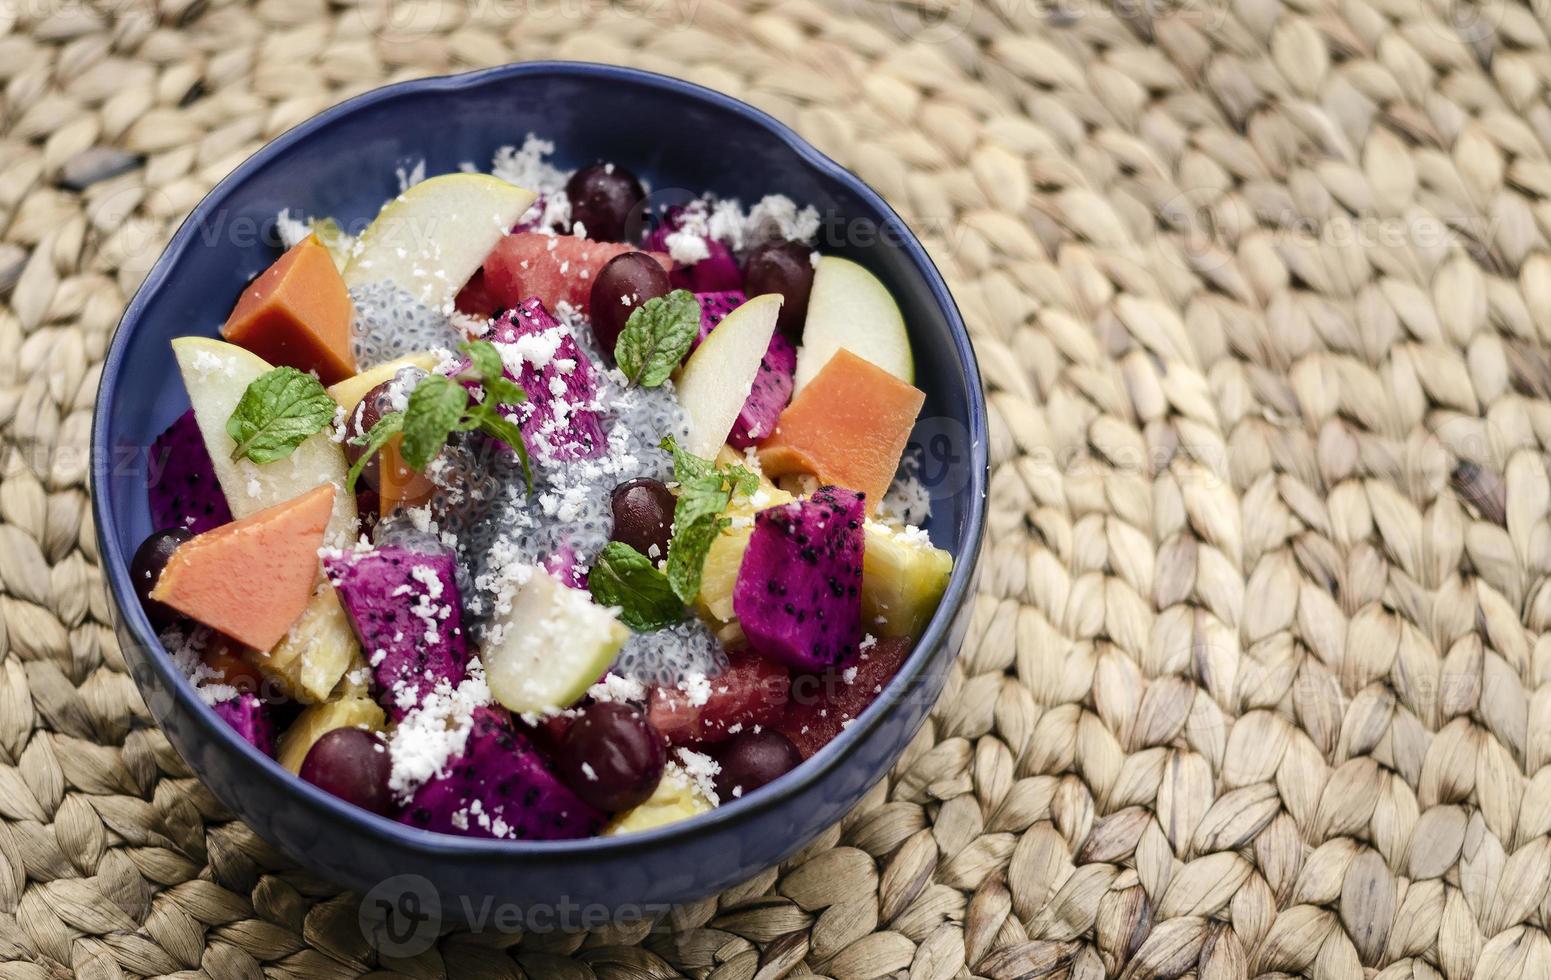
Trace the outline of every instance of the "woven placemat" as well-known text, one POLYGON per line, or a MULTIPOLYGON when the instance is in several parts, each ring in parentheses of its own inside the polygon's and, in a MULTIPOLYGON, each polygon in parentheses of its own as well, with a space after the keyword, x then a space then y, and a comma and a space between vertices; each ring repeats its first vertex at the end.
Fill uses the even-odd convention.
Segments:
POLYGON ((731 4, 725 0, 435 0, 342 10, 316 0, 15 0, 0 7, 0 410, 6 449, 0 505, 0 978, 158 974, 345 977, 380 969, 418 977, 659 978, 1123 976, 1516 977, 1551 977, 1551 668, 1547 443, 1551 438, 1551 117, 1545 7, 1407 0, 947 1, 926 10, 858 1, 731 4), (411 960, 379 960, 357 929, 357 900, 294 870, 213 802, 150 724, 110 634, 85 499, 86 441, 99 360, 123 305, 183 213, 259 144, 338 99, 395 79, 544 56, 626 63, 684 76, 745 98, 789 122, 884 193, 928 240, 972 326, 990 391, 993 469, 990 539, 970 637, 939 707, 894 774, 845 822, 778 871, 674 914, 667 929, 617 928, 586 935, 454 934, 411 960))

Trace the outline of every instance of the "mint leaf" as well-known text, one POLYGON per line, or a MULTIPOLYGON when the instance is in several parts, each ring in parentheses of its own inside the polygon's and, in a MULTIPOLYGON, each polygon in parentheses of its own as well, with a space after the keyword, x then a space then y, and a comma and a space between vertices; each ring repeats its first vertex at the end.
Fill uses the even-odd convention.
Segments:
POLYGON ((287 456, 309 437, 324 429, 336 417, 337 405, 316 377, 287 366, 272 369, 249 384, 226 424, 226 431, 236 444, 230 458, 234 461, 245 457, 258 464, 270 463, 287 456))
POLYGON ((621 622, 639 632, 654 630, 680 621, 684 616, 684 606, 661 571, 646 557, 629 545, 618 541, 606 545, 589 574, 589 590, 599 605, 619 607, 621 622))
POLYGON ((616 362, 631 384, 640 384, 645 387, 657 387, 665 382, 690 348, 699 331, 701 310, 699 302, 691 292, 681 289, 648 300, 631 313, 616 343, 615 352, 616 362))
POLYGON ((449 436, 458 426, 468 406, 468 392, 460 383, 441 375, 430 375, 419 382, 410 394, 404 416, 401 451, 405 464, 422 473, 444 446, 449 436))
POLYGON ((674 515, 674 529, 668 552, 667 578, 675 594, 686 603, 692 601, 700 589, 705 559, 717 535, 731 523, 724 515, 734 494, 751 495, 758 487, 758 477, 744 467, 735 464, 719 470, 714 462, 682 450, 671 436, 665 437, 660 446, 672 455, 678 491, 674 515))
POLYGON ((533 480, 529 457, 521 430, 517 423, 500 414, 489 401, 477 407, 469 414, 475 421, 475 427, 481 432, 506 444, 515 451, 521 464, 528 492, 532 494, 533 480))
POLYGON ((385 443, 394 436, 402 432, 404 419, 404 412, 393 412, 380 417, 371 430, 351 440, 352 444, 366 447, 347 472, 346 489, 353 493, 359 478, 370 458, 379 451, 385 443))
POLYGON ((488 404, 492 402, 509 406, 514 406, 525 402, 527 398, 525 391, 515 382, 505 376, 498 376, 488 380, 484 386, 485 392, 485 402, 488 404))
POLYGON ((461 345, 461 349, 469 355, 473 368, 487 385, 495 379, 504 377, 504 364, 499 353, 489 341, 475 340, 461 345))

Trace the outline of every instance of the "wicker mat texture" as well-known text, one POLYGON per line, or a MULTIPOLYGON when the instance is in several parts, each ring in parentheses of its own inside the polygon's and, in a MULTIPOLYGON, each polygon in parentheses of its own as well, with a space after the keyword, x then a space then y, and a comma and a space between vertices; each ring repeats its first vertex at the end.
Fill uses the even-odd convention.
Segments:
POLYGON ((418 0, 362 10, 311 0, 12 0, 0 6, 0 405, 6 451, 0 501, 0 978, 202 975, 607 978, 1129 977, 1540 978, 1551 976, 1551 477, 1551 122, 1547 8, 1440 0, 1189 0, 1168 8, 1126 0, 949 0, 930 11, 858 0, 731 3, 727 0, 418 0), (339 99, 396 79, 545 56, 626 63, 689 77, 769 108, 882 191, 927 239, 972 326, 991 395, 992 524, 971 634, 942 702, 889 781, 805 853, 732 893, 675 912, 667 929, 617 928, 586 935, 453 934, 412 960, 379 959, 357 929, 357 900, 292 869, 205 793, 150 724, 111 637, 86 504, 86 439, 100 356, 123 306, 179 219, 219 177, 268 139, 339 99))

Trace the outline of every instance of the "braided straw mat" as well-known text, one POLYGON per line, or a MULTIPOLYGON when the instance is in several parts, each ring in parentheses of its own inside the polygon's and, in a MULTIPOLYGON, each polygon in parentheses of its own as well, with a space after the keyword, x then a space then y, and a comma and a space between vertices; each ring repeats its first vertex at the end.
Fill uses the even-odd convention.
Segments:
POLYGON ((1445 0, 1229 0, 1152 10, 1129 0, 962 0, 929 12, 856 0, 817 2, 432 0, 367 11, 310 0, 6 0, 0 13, 0 418, 6 443, 0 519, 0 978, 203 975, 605 978, 1127 977, 1551 977, 1551 477, 1551 116, 1545 7, 1447 7, 1445 0), (451 934, 413 959, 379 958, 357 928, 358 899, 297 871, 220 808, 150 725, 109 629, 86 501, 86 441, 99 360, 122 307, 179 219, 216 180, 265 141, 337 100, 391 80, 543 56, 621 62, 686 76, 770 109, 886 194, 929 242, 972 326, 991 396, 991 533, 969 639, 936 712, 892 775, 845 821, 779 870, 648 925, 577 934, 451 934))

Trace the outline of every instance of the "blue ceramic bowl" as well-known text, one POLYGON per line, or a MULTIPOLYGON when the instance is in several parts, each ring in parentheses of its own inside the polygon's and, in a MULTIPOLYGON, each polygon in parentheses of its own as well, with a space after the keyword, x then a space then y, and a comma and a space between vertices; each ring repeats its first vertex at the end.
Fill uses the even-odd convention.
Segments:
POLYGON ((920 727, 962 642, 985 518, 986 416, 977 367, 963 322, 937 269, 897 215, 875 192, 772 118, 734 99, 682 81, 626 69, 585 64, 531 63, 389 86, 344 103, 298 126, 258 152, 218 185, 183 224, 131 303, 107 354, 93 423, 93 513, 120 640, 137 683, 171 742, 214 793, 262 836, 322 875, 412 910, 438 900, 444 916, 477 919, 492 903, 549 913, 560 925, 607 909, 627 914, 713 894, 783 860, 845 814, 889 768, 920 727), (819 248, 859 260, 884 280, 905 311, 927 404, 915 436, 928 455, 924 476, 935 496, 929 531, 958 561, 948 591, 929 628, 885 696, 813 759, 765 789, 687 822, 632 836, 563 842, 519 842, 455 838, 419 831, 349 806, 303 782, 241 740, 196 697, 157 641, 126 573, 134 549, 150 533, 144 449, 188 404, 168 343, 174 336, 216 333, 245 284, 279 254, 273 230, 276 212, 286 207, 360 226, 397 190, 395 167, 424 158, 430 175, 454 170, 465 160, 486 167, 497 147, 520 142, 531 131, 557 143, 557 161, 576 166, 602 157, 626 164, 657 188, 677 187, 752 200, 774 192, 817 207, 826 220, 819 248))

